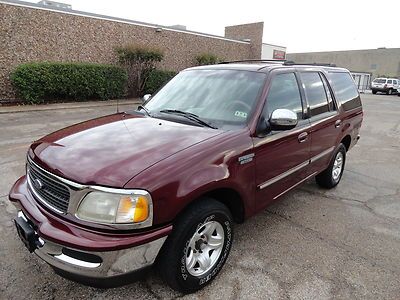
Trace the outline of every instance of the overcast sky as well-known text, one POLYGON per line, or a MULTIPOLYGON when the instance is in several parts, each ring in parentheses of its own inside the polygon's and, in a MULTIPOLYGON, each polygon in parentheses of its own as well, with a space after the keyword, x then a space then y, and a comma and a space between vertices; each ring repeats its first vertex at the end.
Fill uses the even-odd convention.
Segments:
POLYGON ((239 1, 227 0, 204 0, 200 1, 180 0, 144 0, 140 1, 118 0, 57 0, 61 2, 72 4, 73 9, 119 17, 145 22, 166 25, 184 24, 190 30, 219 35, 224 35, 224 26, 263 21, 264 25, 264 31, 263 42, 286 46, 289 53, 319 51, 359 49, 368 49, 382 47, 392 48, 400 46, 400 0, 373 1, 369 0, 281 0, 269 1, 243 0, 239 1))

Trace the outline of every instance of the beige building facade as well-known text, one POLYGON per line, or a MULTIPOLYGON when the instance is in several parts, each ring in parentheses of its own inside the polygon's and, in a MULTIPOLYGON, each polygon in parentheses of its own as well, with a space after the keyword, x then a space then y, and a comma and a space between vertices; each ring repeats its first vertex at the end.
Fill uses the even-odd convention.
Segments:
POLYGON ((10 74, 19 64, 38 61, 83 62, 117 64, 117 58, 115 54, 115 48, 123 45, 132 44, 149 46, 161 49, 164 53, 164 59, 159 68, 178 71, 194 65, 195 56, 204 53, 211 53, 224 60, 261 59, 263 27, 263 22, 226 27, 224 36, 218 36, 171 27, 150 24, 71 10, 53 9, 36 4, 14 0, 0 2, 0 100, 12 101, 18 98, 10 82, 10 74))
POLYGON ((385 76, 390 77, 400 78, 400 48, 377 48, 379 49, 357 50, 341 51, 321 52, 299 53, 287 53, 287 59, 294 61, 297 63, 311 63, 315 62, 320 63, 332 63, 338 66, 346 68, 354 73, 365 73, 370 74, 372 79, 385 76))

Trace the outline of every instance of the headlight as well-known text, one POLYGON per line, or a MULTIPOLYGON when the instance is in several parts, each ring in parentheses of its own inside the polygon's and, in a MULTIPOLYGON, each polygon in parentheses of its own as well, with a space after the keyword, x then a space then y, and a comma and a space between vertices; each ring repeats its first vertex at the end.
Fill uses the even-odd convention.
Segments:
POLYGON ((76 215, 80 219, 93 222, 112 224, 128 224, 141 223, 147 221, 149 227, 152 221, 151 219, 152 211, 152 201, 150 196, 146 191, 137 190, 131 193, 124 192, 124 193, 113 192, 93 191, 89 193, 84 197, 79 206, 76 215))

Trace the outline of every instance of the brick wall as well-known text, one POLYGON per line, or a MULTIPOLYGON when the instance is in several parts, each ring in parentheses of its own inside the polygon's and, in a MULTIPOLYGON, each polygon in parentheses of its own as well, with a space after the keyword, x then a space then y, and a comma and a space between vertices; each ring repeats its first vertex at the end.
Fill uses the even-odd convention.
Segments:
POLYGON ((242 40, 247 39, 251 40, 250 50, 250 54, 249 58, 256 59, 260 59, 262 50, 262 42, 264 22, 258 22, 258 23, 254 23, 238 25, 230 26, 225 27, 225 37, 242 40))
MULTIPOLYGON (((135 25, 126 22, 105 20, 103 19, 14 5, 4 3, 0 3, 0 100, 17 98, 9 80, 10 73, 18 64, 34 61, 92 62, 99 63, 117 63, 114 51, 115 47, 127 44, 138 44, 158 47, 164 51, 165 58, 159 67, 178 71, 194 64, 194 57, 201 53, 212 53, 226 60, 233 60, 260 57, 261 49, 258 54, 258 46, 254 46, 254 42, 246 43, 226 39, 164 29, 160 33, 153 27, 135 25)), ((262 37, 262 29, 259 24, 252 36, 261 35, 255 40, 258 44, 262 37)), ((248 29, 252 31, 255 27, 251 25, 248 29)))

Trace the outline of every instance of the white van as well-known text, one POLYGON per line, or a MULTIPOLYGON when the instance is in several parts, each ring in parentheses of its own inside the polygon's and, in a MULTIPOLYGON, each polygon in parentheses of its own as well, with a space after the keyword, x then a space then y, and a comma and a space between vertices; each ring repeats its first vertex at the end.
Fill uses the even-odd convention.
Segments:
POLYGON ((372 93, 375 94, 378 92, 383 92, 389 95, 394 94, 400 92, 400 80, 395 78, 377 78, 372 81, 371 86, 372 93))

